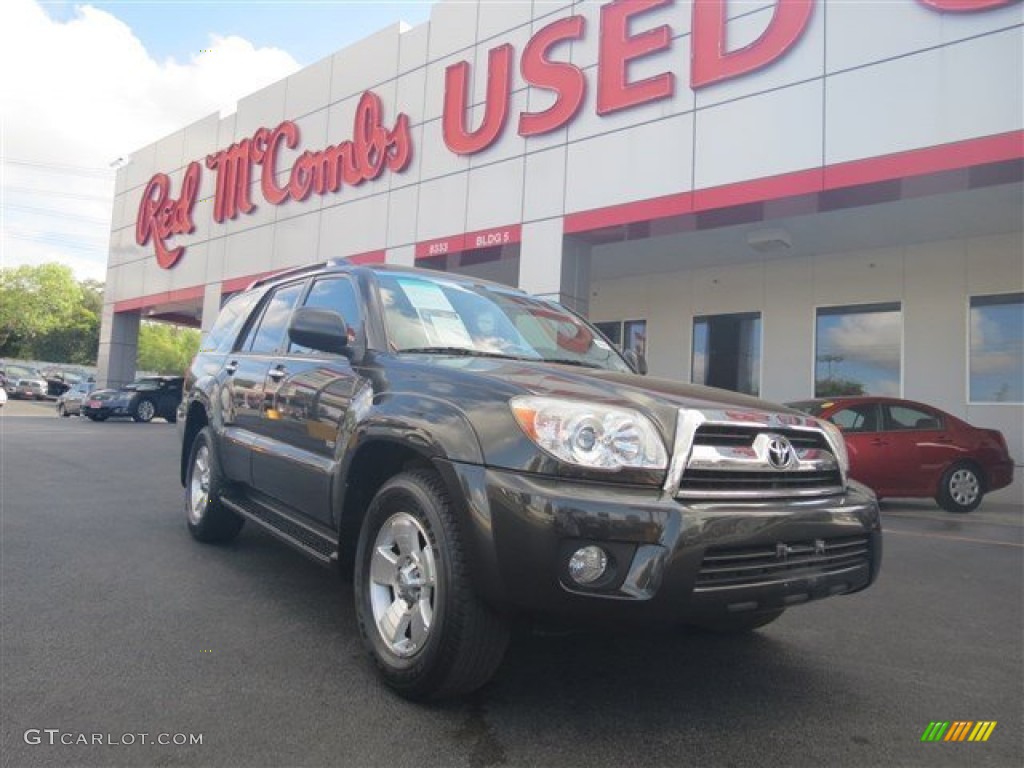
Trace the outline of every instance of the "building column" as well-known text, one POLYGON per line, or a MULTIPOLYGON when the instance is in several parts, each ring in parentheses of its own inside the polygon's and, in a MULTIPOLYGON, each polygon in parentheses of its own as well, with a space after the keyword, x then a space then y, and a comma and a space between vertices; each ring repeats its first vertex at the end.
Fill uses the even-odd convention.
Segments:
POLYGON ((137 311, 115 313, 113 304, 107 304, 103 309, 97 365, 97 387, 117 387, 131 382, 135 379, 139 329, 141 314, 137 311))
POLYGON ((415 244, 406 245, 390 248, 386 251, 385 260, 385 264, 413 267, 415 266, 415 244))
POLYGON ((586 316, 589 309, 590 287, 590 245, 571 237, 564 237, 562 218, 556 218, 522 225, 519 283, 521 289, 538 296, 552 299, 586 316))
POLYGON ((222 295, 221 285, 218 281, 205 285, 202 310, 201 325, 201 332, 204 338, 209 332, 215 323, 221 309, 222 295))

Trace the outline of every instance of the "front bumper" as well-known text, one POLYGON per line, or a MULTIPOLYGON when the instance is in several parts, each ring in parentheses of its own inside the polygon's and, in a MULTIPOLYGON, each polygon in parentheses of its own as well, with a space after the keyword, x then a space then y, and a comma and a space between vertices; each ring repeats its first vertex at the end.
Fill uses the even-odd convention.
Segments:
POLYGON ((673 622, 702 621, 739 613, 770 611, 821 598, 863 590, 877 578, 882 554, 879 512, 874 497, 851 488, 844 494, 819 499, 700 503, 684 503, 658 489, 577 482, 447 462, 442 468, 467 521, 477 587, 487 600, 508 608, 599 620, 635 619, 673 622), (578 547, 596 543, 607 551, 614 572, 590 589, 575 584, 567 572, 567 560, 578 547))
POLYGON ((101 418, 106 418, 120 416, 130 416, 133 410, 126 404, 118 404, 116 405, 107 405, 97 408, 83 405, 81 411, 87 416, 101 418))

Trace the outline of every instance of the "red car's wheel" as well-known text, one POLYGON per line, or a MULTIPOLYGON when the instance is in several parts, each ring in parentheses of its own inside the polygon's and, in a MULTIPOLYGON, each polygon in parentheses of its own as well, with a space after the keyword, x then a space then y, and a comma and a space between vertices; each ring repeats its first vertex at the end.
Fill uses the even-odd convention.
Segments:
POLYGON ((936 500, 947 511, 955 513, 969 513, 979 506, 985 493, 982 479, 976 467, 967 463, 959 463, 953 465, 946 470, 941 479, 936 500))

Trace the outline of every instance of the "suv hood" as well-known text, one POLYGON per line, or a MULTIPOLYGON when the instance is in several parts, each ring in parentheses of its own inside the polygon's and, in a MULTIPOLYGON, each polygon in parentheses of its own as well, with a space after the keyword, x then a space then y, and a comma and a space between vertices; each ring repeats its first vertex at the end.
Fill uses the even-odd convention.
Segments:
POLYGON ((459 402, 468 406, 473 401, 472 393, 479 387, 492 404, 497 392, 508 398, 518 395, 533 395, 589 401, 634 408, 653 418, 667 438, 674 434, 678 409, 685 407, 719 411, 733 409, 743 412, 756 411, 806 416, 783 406, 753 397, 724 390, 636 374, 550 363, 482 358, 431 356, 418 356, 414 367, 430 366, 432 376, 443 375, 442 371, 449 371, 460 394, 459 402), (465 401, 460 397, 463 393, 469 396, 465 401))

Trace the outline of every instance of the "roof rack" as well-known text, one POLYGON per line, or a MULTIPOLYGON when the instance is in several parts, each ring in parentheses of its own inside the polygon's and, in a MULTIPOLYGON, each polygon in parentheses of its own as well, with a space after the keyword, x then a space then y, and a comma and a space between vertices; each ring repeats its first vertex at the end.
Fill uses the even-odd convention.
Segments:
POLYGON ((351 265, 351 263, 347 257, 337 257, 325 261, 284 270, 263 277, 256 280, 249 284, 245 290, 249 290, 283 278, 290 277, 331 267, 351 265))

